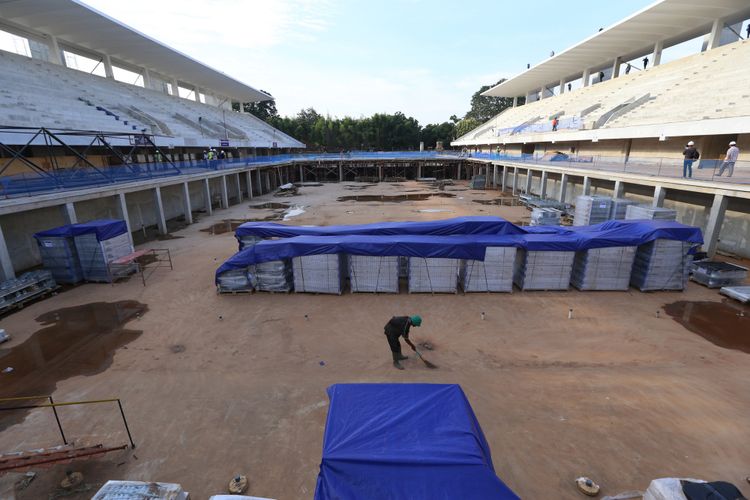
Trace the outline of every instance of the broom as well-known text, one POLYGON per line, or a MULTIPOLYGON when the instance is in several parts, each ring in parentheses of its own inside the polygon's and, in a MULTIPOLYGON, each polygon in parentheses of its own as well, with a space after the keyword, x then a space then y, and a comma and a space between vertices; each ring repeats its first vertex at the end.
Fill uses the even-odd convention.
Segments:
POLYGON ((438 368, 437 366, 424 358, 423 357, 421 353, 415 348, 417 347, 413 347, 413 349, 416 354, 419 358, 425 365, 427 367, 431 369, 435 369, 438 368))

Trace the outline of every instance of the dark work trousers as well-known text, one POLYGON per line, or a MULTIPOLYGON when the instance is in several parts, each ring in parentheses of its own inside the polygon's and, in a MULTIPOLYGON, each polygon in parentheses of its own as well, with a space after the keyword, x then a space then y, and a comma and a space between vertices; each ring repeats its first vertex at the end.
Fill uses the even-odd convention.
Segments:
POLYGON ((402 350, 400 341, 399 340, 399 335, 390 335, 386 333, 387 340, 392 352, 397 354, 401 354, 402 350))

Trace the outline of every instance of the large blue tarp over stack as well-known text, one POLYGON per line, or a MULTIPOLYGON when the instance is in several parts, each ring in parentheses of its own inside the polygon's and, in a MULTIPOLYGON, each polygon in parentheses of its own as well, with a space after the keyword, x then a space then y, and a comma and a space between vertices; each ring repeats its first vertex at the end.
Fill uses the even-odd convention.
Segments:
POLYGON ((127 232, 127 226, 124 220, 108 219, 101 219, 82 223, 70 224, 39 232, 33 235, 38 240, 45 237, 73 237, 85 234, 96 234, 97 240, 102 241, 109 239, 127 232))
POLYGON ((315 500, 382 499, 396 500, 401 499, 519 499, 495 474, 489 447, 471 407, 459 385, 445 384, 335 384, 328 388, 330 402, 324 438, 322 458, 315 494, 315 500))

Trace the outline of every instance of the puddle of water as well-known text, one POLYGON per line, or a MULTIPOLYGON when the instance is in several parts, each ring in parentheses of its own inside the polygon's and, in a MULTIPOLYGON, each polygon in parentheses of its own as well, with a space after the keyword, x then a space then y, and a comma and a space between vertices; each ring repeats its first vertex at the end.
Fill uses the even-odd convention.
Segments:
POLYGON ((348 185, 343 185, 344 189, 348 190, 352 190, 355 191, 367 189, 374 186, 377 186, 377 183, 364 183, 366 184, 348 185))
POLYGON ((249 205, 249 208, 254 209, 285 209, 289 208, 289 204, 285 203, 275 202, 267 202, 261 204, 249 205))
POLYGON ((745 305, 722 302, 696 301, 679 301, 664 306, 665 312, 687 329, 697 334, 716 345, 725 348, 750 353, 750 307, 745 305))
POLYGON ((365 202, 379 201, 380 202, 394 202, 396 203, 406 201, 422 201, 427 200, 432 197, 455 198, 454 194, 439 192, 435 193, 426 193, 395 195, 356 195, 344 196, 337 198, 337 201, 342 202, 346 201, 365 202))
MULTIPOLYGON (((146 313, 149 308, 144 304, 131 300, 112 302, 98 302, 50 311, 35 318, 43 326, 24 342, 9 349, 0 349, 0 364, 3 368, 12 367, 13 371, 0 374, 0 397, 8 397, 53 394, 58 381, 81 375, 92 375, 106 370, 111 364, 115 351, 139 337, 143 331, 123 328, 126 323, 146 313)), ((15 412, 0 412, 0 430, 24 419, 25 411, 20 410, 15 412)), ((16 403, 7 403, 12 407, 16 403)))
POLYGON ((212 235, 219 235, 235 231, 240 225, 246 222, 279 221, 283 219, 283 212, 279 212, 262 218, 236 219, 227 219, 200 230, 201 232, 205 232, 212 235))
POLYGON ((486 200, 478 199, 471 200, 474 202, 484 205, 506 205, 506 204, 511 206, 515 203, 513 197, 509 197, 505 198, 498 198, 486 200))

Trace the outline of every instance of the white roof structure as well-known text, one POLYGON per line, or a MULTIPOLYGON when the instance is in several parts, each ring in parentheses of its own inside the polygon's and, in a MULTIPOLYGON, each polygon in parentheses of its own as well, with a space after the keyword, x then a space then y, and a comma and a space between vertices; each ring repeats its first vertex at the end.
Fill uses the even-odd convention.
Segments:
POLYGON ((662 42, 664 47, 675 45, 710 32, 715 19, 721 19, 726 26, 750 17, 750 0, 660 0, 641 10, 514 77, 484 92, 484 96, 509 97, 521 96, 549 85, 557 85, 561 80, 570 81, 580 77, 584 69, 588 68, 592 72, 611 67, 616 57, 626 61, 651 53, 656 42, 662 42))
POLYGON ((241 102, 255 102, 273 98, 164 44, 76 0, 0 0, 0 18, 31 31, 51 35, 76 46, 104 54, 137 67, 144 67, 165 75, 212 91, 241 102))

